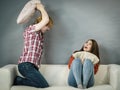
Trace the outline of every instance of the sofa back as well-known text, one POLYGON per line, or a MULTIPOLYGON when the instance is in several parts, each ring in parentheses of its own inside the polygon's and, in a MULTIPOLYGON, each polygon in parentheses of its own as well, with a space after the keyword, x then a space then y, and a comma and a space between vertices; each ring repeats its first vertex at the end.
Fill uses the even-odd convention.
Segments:
MULTIPOLYGON (((65 86, 69 84, 67 82, 68 78, 69 70, 67 65, 55 65, 51 64, 53 65, 42 64, 39 70, 45 78, 51 87, 52 86, 56 85, 59 86, 65 86)), ((97 85, 108 84, 109 80, 109 76, 108 65, 100 65, 99 68, 99 70, 95 76, 95 85, 97 85)))

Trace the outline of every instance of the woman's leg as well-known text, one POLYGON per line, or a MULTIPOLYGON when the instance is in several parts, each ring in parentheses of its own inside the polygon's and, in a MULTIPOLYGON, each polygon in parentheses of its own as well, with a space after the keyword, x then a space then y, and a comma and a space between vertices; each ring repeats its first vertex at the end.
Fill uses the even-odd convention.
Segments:
POLYGON ((92 62, 90 61, 92 60, 86 59, 83 64, 83 88, 87 88, 89 83, 89 85, 94 85, 94 73, 93 75, 94 70, 94 66, 92 62))
POLYGON ((93 72, 88 82, 87 88, 92 87, 94 84, 94 72, 93 72))
POLYGON ((20 76, 16 77, 15 82, 16 85, 24 85, 37 87, 40 88, 38 87, 44 88, 49 86, 47 82, 40 72, 36 69, 34 65, 28 62, 24 62, 26 63, 22 63, 18 65, 19 72, 26 78, 18 77, 20 76))
POLYGON ((73 74, 73 70, 71 69, 70 68, 68 79, 68 83, 70 86, 77 87, 77 84, 73 74))
POLYGON ((82 88, 82 64, 80 59, 76 59, 74 60, 73 60, 70 70, 69 79, 68 77, 69 82, 68 80, 69 84, 70 85, 76 87, 82 88), (76 83, 76 84, 75 85, 75 83, 76 83))
POLYGON ((12 85, 23 85, 36 87, 36 85, 33 81, 26 79, 28 78, 19 77, 21 76, 16 76, 15 81, 14 79, 14 84, 12 85))

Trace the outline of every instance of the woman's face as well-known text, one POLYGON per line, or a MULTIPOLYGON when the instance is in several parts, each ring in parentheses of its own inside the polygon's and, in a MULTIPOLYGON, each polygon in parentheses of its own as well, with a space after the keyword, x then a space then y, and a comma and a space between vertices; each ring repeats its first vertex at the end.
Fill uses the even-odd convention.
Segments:
POLYGON ((45 32, 50 30, 51 29, 47 26, 44 26, 41 30, 42 33, 46 33, 45 32))
POLYGON ((83 48, 84 51, 90 52, 92 47, 92 42, 93 41, 89 40, 88 41, 84 43, 83 48))

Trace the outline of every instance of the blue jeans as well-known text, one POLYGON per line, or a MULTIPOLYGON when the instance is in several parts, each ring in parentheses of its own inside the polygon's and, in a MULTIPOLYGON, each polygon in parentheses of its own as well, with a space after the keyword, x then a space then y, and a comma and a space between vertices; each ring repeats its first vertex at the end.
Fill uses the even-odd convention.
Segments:
POLYGON ((72 61, 72 65, 71 65, 69 74, 68 79, 68 83, 70 86, 77 87, 80 85, 82 85, 83 88, 88 88, 94 85, 94 66, 92 62, 90 61, 92 60, 86 59, 82 65, 82 63, 80 59, 76 59, 72 61))
POLYGON ((23 77, 17 76, 14 81, 14 85, 22 85, 31 86, 39 88, 44 88, 49 86, 47 82, 40 72, 39 70, 38 72, 38 70, 35 66, 34 64, 27 62, 23 62, 25 63, 18 64, 18 69, 20 73, 23 77))

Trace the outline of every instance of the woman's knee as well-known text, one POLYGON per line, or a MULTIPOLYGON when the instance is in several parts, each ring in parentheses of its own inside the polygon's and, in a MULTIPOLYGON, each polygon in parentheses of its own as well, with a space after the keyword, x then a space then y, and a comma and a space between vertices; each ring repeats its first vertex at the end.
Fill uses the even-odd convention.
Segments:
POLYGON ((90 59, 86 59, 85 58, 84 63, 88 63, 92 64, 92 61, 90 59))
POLYGON ((75 66, 83 63, 81 61, 80 59, 74 59, 72 63, 72 65, 76 65, 75 66))
POLYGON ((84 65, 88 65, 93 66, 93 64, 91 60, 89 59, 85 59, 84 61, 84 65))

